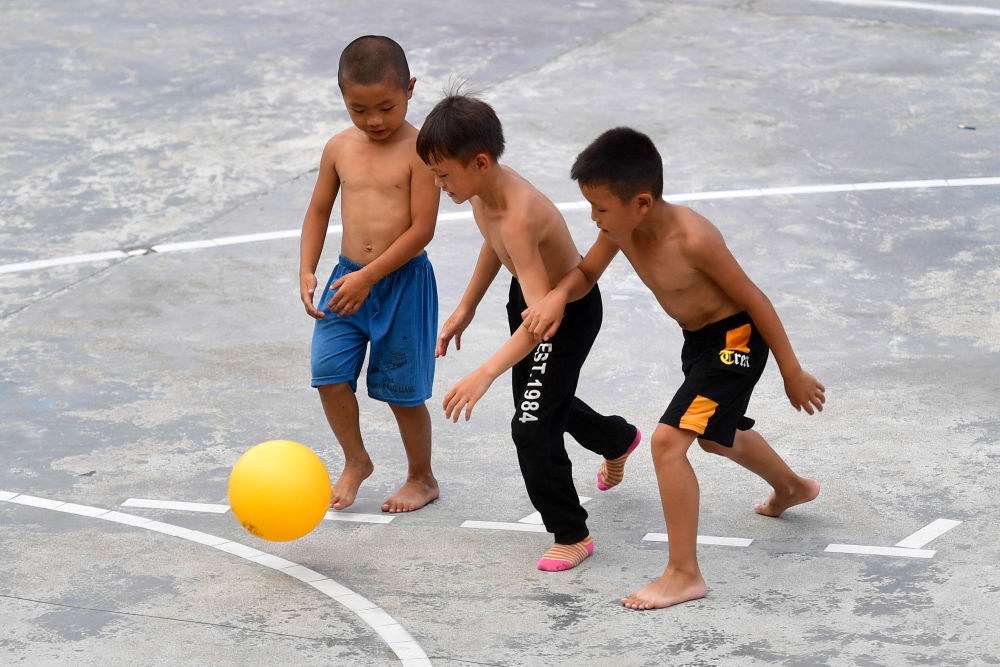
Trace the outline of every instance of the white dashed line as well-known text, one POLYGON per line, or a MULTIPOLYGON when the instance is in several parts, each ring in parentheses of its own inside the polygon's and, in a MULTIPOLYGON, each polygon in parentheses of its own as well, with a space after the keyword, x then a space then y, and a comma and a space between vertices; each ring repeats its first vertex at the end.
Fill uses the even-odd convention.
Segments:
POLYGON ((962 523, 962 521, 945 519, 938 519, 927 526, 919 530, 896 544, 895 547, 910 548, 921 548, 938 537, 949 531, 962 523))
POLYGON ((0 491, 0 501, 95 518, 158 532, 208 546, 280 572, 307 584, 352 611, 382 639, 394 653, 404 667, 426 667, 431 665, 429 658, 412 636, 386 612, 366 598, 320 573, 288 560, 224 538, 143 517, 95 507, 79 505, 51 499, 0 491))
POLYGON ((899 542, 893 547, 841 544, 831 544, 826 547, 825 552, 917 558, 933 558, 937 551, 920 548, 963 522, 946 519, 938 519, 899 542))
MULTIPOLYGON (((709 536, 697 535, 697 544, 708 545, 743 547, 749 546, 754 540, 750 538, 738 538, 709 536)), ((669 542, 667 533, 648 533, 643 537, 643 541, 662 542, 669 542)))
MULTIPOLYGON (((222 504, 199 503, 180 501, 134 498, 130 498, 123 502, 121 506, 150 509, 159 509, 222 514, 230 510, 230 506, 222 504)), ((324 516, 325 520, 349 522, 358 522, 380 524, 389 524, 396 516, 388 514, 379 515, 345 511, 340 511, 330 511, 324 516)))

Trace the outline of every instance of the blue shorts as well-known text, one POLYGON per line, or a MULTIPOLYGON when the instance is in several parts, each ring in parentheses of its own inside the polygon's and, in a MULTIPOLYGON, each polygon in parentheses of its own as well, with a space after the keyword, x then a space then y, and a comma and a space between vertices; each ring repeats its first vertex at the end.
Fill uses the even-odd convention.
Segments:
POLYGON ((436 282, 432 266, 425 252, 374 284, 358 312, 340 317, 329 311, 328 303, 335 293, 329 288, 338 278, 362 268, 342 255, 316 305, 326 316, 315 323, 311 353, 312 387, 348 382, 355 392, 369 341, 371 346, 367 375, 368 394, 371 398, 395 405, 406 407, 421 405, 431 396, 433 384, 438 307, 436 282))

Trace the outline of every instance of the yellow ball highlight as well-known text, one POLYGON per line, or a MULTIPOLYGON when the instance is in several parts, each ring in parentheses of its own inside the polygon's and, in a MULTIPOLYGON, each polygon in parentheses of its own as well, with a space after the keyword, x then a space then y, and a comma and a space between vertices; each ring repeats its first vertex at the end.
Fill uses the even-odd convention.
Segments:
POLYGON ((257 537, 272 541, 290 541, 306 535, 322 521, 329 507, 332 491, 329 475, 321 459, 307 447, 295 442, 284 440, 273 440, 256 445, 243 454, 235 465, 229 478, 228 495, 231 509, 244 528, 257 537))

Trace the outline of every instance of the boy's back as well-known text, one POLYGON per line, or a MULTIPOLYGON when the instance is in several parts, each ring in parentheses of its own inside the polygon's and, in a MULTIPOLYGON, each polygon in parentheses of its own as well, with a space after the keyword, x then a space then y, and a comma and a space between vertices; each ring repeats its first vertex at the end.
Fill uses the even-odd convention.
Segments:
POLYGON ((482 234, 501 262, 515 278, 531 281, 532 264, 540 261, 548 281, 546 292, 559 281, 566 272, 578 264, 580 255, 563 216, 549 199, 510 167, 500 166, 504 198, 502 202, 488 202, 478 195, 471 199, 475 219, 482 234))

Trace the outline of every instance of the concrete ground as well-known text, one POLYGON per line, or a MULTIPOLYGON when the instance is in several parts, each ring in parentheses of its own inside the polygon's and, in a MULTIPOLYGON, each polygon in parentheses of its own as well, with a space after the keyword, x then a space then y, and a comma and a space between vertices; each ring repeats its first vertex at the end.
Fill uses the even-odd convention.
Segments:
MULTIPOLYGON (((0 663, 25 665, 226 664, 979 665, 1000 663, 997 478, 1000 473, 1000 261, 1000 1, 938 4, 819 0, 442 3, 251 2, 12 2, 0 7, 0 663), (507 162, 561 204, 583 200, 567 172, 577 152, 609 126, 632 125, 652 135, 664 155, 667 199, 687 203, 716 222, 739 261, 775 304, 801 360, 827 387, 827 410, 811 418, 790 409, 772 361, 750 406, 760 430, 795 469, 824 485, 818 501, 769 520, 751 510, 769 491, 761 479, 695 448, 690 455, 701 483, 700 561, 710 589, 706 599, 653 613, 626 611, 617 601, 663 571, 668 545, 644 537, 664 530, 647 439, 679 380, 680 333, 621 259, 604 277, 605 324, 581 380, 580 395, 603 411, 624 414, 648 434, 619 487, 604 494, 594 489, 595 457, 568 440, 598 551, 567 574, 543 574, 533 567, 551 538, 522 530, 531 514, 509 439, 510 392, 500 380, 467 423, 446 423, 438 404, 449 387, 502 343, 506 275, 491 289, 459 352, 439 360, 432 406, 439 502, 384 523, 379 507, 405 476, 405 460, 389 410, 361 395, 363 432, 377 468, 345 521, 326 521, 302 540, 272 544, 249 535, 225 509, 228 472, 246 448, 273 437, 302 441, 338 473, 342 457, 308 381, 311 323, 298 300, 296 239, 324 141, 349 123, 334 80, 338 53, 354 36, 389 33, 406 48, 417 85, 409 116, 417 125, 452 81, 460 77, 496 107, 507 131, 507 162), (206 504, 178 509, 134 499, 206 504)), ((446 202, 429 252, 438 276, 443 321, 463 292, 480 240, 466 208, 446 202)), ((566 206, 566 218, 582 250, 595 238, 587 210, 566 206)), ((331 271, 339 238, 333 233, 319 274, 331 271)))

